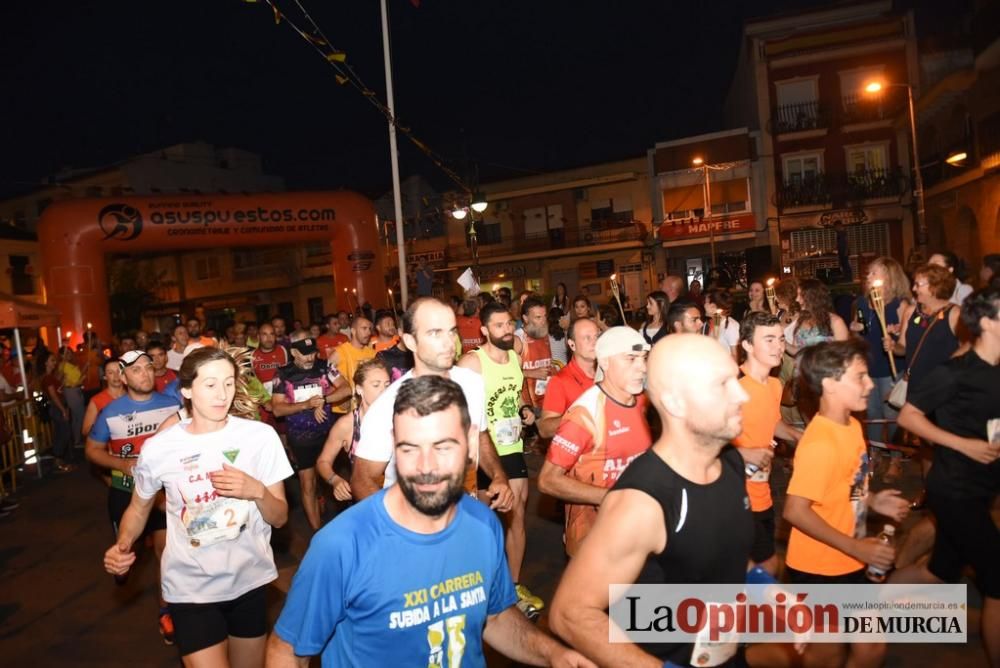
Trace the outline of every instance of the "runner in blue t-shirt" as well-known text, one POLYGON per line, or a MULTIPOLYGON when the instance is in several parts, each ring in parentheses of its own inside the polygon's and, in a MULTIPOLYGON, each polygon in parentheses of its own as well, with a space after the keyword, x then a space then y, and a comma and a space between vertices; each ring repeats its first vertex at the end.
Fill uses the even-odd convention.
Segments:
POLYGON ((493 648, 517 661, 539 665, 594 665, 534 627, 516 607, 517 598, 506 562, 501 525, 489 508, 464 494, 463 483, 468 454, 469 413, 461 387, 449 379, 428 374, 402 383, 395 401, 393 423, 396 453, 397 483, 343 512, 315 536, 293 582, 268 646, 268 665, 290 665, 298 657, 321 655, 325 666, 467 665, 484 667, 483 641, 485 637, 493 648))
MULTIPOLYGON (((153 435, 164 420, 176 413, 181 405, 174 399, 154 391, 155 377, 151 358, 143 351, 128 351, 118 360, 127 393, 107 405, 99 414, 87 438, 85 453, 89 461, 110 472, 108 503, 108 513, 116 536, 120 521, 131 500, 133 484, 132 472, 145 440, 153 435)), ((166 519, 162 502, 150 515, 143 535, 152 534, 154 549, 159 561, 166 543, 166 519)), ((160 630, 166 642, 172 644, 173 624, 161 599, 160 630)), ((119 583, 125 580, 116 578, 119 583)))

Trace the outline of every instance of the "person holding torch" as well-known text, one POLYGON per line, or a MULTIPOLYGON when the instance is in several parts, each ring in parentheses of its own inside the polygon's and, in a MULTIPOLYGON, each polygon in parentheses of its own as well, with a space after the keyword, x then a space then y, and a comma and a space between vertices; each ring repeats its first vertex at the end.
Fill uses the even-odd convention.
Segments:
MULTIPOLYGON (((850 325, 851 331, 865 339, 869 346, 867 363, 870 375, 875 386, 868 398, 867 415, 868 420, 894 420, 898 413, 885 401, 895 381, 905 369, 905 359, 885 352, 882 342, 884 336, 899 335, 900 325, 910 307, 909 282, 901 265, 891 257, 880 257, 869 263, 865 284, 865 294, 858 298, 854 318, 850 325)), ((867 439, 879 441, 884 440, 881 425, 875 424, 867 427, 867 439)))

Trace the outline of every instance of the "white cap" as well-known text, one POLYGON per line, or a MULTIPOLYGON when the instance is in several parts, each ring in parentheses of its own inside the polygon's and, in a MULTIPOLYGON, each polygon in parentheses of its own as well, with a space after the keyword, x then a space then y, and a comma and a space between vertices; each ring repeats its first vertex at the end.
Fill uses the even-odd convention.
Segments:
MULTIPOLYGON (((598 360, 621 354, 630 354, 649 351, 651 347, 638 331, 626 326, 617 326, 607 329, 598 339, 596 345, 596 356, 598 360)), ((595 382, 601 381, 603 377, 603 372, 598 362, 595 378, 595 382)))

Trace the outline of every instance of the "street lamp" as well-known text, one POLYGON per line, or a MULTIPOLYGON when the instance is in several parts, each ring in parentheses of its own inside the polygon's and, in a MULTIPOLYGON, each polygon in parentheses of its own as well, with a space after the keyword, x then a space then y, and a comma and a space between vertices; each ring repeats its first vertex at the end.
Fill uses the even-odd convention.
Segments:
POLYGON ((910 126, 914 168, 914 198, 916 202, 917 248, 925 259, 927 255, 927 229, 925 217, 923 181, 920 166, 912 86, 907 83, 885 83, 874 79, 864 86, 864 92, 873 95, 881 93, 885 87, 902 87, 907 89, 908 111, 910 126))
POLYGON ((945 158, 945 162, 950 165, 955 166, 961 166, 968 157, 967 152, 962 151, 952 153, 947 157, 945 158))
POLYGON ((479 280, 479 260, 477 232, 475 226, 475 213, 482 214, 488 207, 488 202, 485 195, 481 192, 477 192, 472 195, 471 200, 469 205, 457 205, 451 212, 452 217, 462 222, 467 216, 471 219, 468 230, 470 245, 473 255, 473 270, 477 283, 479 280))

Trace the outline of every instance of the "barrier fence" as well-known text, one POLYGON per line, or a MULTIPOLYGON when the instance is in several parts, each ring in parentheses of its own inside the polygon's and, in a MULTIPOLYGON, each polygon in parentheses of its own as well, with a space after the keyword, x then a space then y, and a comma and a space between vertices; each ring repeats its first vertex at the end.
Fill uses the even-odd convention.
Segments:
POLYGON ((18 469, 28 463, 34 463, 40 478, 41 474, 41 455, 51 449, 51 428, 49 423, 41 418, 33 401, 26 399, 19 399, 4 404, 0 409, 0 433, 6 437, 0 447, 0 497, 16 491, 18 469))

